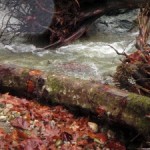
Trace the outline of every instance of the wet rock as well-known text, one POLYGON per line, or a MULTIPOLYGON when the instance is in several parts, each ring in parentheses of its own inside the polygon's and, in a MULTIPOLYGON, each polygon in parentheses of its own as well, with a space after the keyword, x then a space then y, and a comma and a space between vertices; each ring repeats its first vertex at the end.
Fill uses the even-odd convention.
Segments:
POLYGON ((111 14, 111 13, 107 15, 105 15, 96 20, 95 22, 91 28, 91 30, 89 32, 90 35, 90 32, 95 33, 95 32, 98 33, 98 32, 105 33, 122 33, 127 32, 131 30, 135 27, 136 27, 136 25, 135 21, 137 17, 138 10, 129 10, 131 11, 122 10, 122 11, 114 13, 111 14))
POLYGON ((133 22, 126 20, 121 20, 118 22, 118 26, 121 28, 123 28, 129 30, 133 28, 134 26, 133 27, 133 22))

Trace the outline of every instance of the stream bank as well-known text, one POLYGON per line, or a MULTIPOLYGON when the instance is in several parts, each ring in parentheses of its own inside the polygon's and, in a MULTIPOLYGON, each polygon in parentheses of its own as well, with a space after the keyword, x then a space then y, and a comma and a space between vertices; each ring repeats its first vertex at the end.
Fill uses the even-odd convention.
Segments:
MULTIPOLYGON (((94 109, 97 104, 97 98, 100 99, 99 94, 106 90, 107 95, 100 95, 100 97, 104 97, 102 104, 106 103, 107 96, 111 99, 114 92, 117 98, 113 103, 120 106, 118 101, 118 97, 123 96, 123 100, 121 102, 122 107, 118 110, 113 107, 111 107, 111 104, 108 100, 108 103, 110 111, 106 111, 106 114, 109 114, 115 109, 114 116, 119 116, 122 111, 121 109, 126 105, 126 100, 124 101, 128 97, 126 94, 114 91, 109 90, 108 86, 103 85, 101 86, 101 82, 98 81, 102 79, 102 82, 107 84, 111 82, 109 74, 113 72, 117 64, 119 63, 117 55, 108 45, 112 45, 119 50, 124 51, 123 47, 127 47, 126 51, 129 52, 133 50, 134 44, 134 40, 137 32, 133 30, 132 34, 126 30, 121 33, 117 34, 110 33, 96 34, 94 38, 88 37, 90 32, 87 33, 87 37, 80 40, 70 45, 61 47, 61 48, 55 50, 40 52, 36 52, 37 48, 33 45, 25 43, 19 39, 19 40, 15 42, 10 45, 2 45, 1 54, 1 62, 7 64, 11 63, 12 64, 19 65, 23 67, 31 67, 35 69, 40 69, 46 72, 52 71, 51 76, 54 72, 59 74, 57 76, 53 75, 47 80, 50 80, 50 84, 45 94, 47 95, 47 100, 51 99, 51 102, 55 101, 56 102, 63 103, 60 101, 66 100, 74 105, 78 102, 78 95, 74 95, 83 90, 81 93, 81 101, 87 102, 87 106, 86 104, 81 107, 90 109, 88 108, 94 109), (91 80, 89 84, 86 84, 86 81, 83 81, 76 79, 72 79, 65 82, 67 80, 65 75, 72 76, 78 78, 87 79, 91 80), (90 86, 94 86, 96 90, 94 94, 90 86), (95 83, 94 79, 98 80, 97 84, 95 83), (70 83, 72 83, 71 90, 70 89, 70 83), (50 92, 50 97, 46 94, 50 92), (81 86, 79 81, 84 84, 81 86), (96 104, 92 105, 94 101, 96 104)), ((32 80, 34 77, 30 79, 30 75, 35 75, 35 80, 37 79, 36 77, 40 75, 40 71, 33 70, 29 73, 25 72, 25 78, 22 80, 19 79, 19 75, 11 76, 11 74, 5 76, 5 73, 10 73, 14 69, 10 67, 6 68, 4 74, 2 74, 1 87, 4 86, 7 90, 4 92, 11 90, 16 95, 19 88, 25 92, 30 92, 25 94, 25 96, 32 94, 38 98, 43 90, 43 79, 38 82, 33 83, 32 80), (37 91, 37 86, 41 88, 39 94, 37 91), (15 88, 12 86, 17 86, 15 92, 15 88)), ((148 124, 148 119, 147 115, 149 112, 149 98, 144 97, 142 98, 146 103, 145 107, 140 107, 139 104, 143 105, 143 101, 140 102, 137 97, 139 96, 133 94, 130 100, 129 96, 129 105, 132 99, 136 99, 138 101, 136 103, 138 107, 132 110, 135 113, 132 117, 136 118, 137 123, 136 126, 140 128, 140 132, 143 127, 141 123, 148 124), (147 110, 138 112, 137 109, 139 107, 147 110), (142 118, 143 120, 139 122, 139 118, 142 118), (143 116, 138 117, 139 114, 143 116)), ((123 119, 130 118, 130 114, 123 114, 123 119)), ((22 73, 23 68, 18 70, 16 69, 18 73, 22 73)), ((99 111, 103 113, 103 107, 100 107, 99 111)), ((149 127, 146 127, 146 133, 149 133, 149 127)), ((129 119, 130 126, 134 121, 129 119)), ((125 25, 128 22, 122 21, 125 25)), ((124 110, 128 112, 128 108, 124 110)))
POLYGON ((66 107, 70 111, 75 113, 76 115, 81 116, 83 115, 89 117, 95 121, 108 126, 113 129, 120 138, 120 133, 124 135, 123 138, 125 143, 127 147, 134 146, 134 148, 141 145, 137 145, 136 141, 139 141, 138 144, 146 143, 148 136, 150 132, 149 119, 150 105, 150 98, 120 90, 112 86, 104 85, 99 82, 93 81, 87 81, 70 77, 57 75, 50 73, 45 73, 39 70, 36 70, 8 65, 1 65, 0 68, 0 92, 3 93, 9 92, 11 94, 23 98, 33 99, 40 104, 45 105, 52 107, 52 105, 62 105, 66 107), (126 134, 130 131, 130 135, 126 134))

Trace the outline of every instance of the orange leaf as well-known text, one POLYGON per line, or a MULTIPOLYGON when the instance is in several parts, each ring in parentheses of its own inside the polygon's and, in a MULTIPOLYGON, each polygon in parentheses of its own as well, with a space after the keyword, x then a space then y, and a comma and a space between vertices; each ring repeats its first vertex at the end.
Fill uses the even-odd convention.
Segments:
POLYGON ((33 70, 29 72, 29 75, 34 76, 38 76, 42 74, 42 71, 38 70, 33 70))

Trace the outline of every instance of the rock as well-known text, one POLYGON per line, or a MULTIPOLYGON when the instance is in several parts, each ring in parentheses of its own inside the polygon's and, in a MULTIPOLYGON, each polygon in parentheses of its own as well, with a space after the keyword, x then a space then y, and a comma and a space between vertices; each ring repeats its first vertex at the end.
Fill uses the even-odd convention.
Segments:
POLYGON ((63 143, 63 141, 61 140, 57 140, 55 144, 56 146, 57 147, 62 145, 63 143))
POLYGON ((57 123, 53 120, 50 121, 50 126, 53 128, 51 129, 55 128, 56 124, 57 123))
POLYGON ((137 17, 137 14, 138 10, 129 10, 131 11, 126 11, 120 12, 116 11, 118 12, 114 14, 111 14, 105 15, 96 20, 91 27, 90 31, 89 32, 90 35, 90 32, 95 33, 99 33, 97 32, 104 33, 122 33, 127 32, 131 30, 136 26, 135 21, 137 17))
POLYGON ((98 125, 96 123, 92 122, 88 122, 88 125, 90 128, 90 130, 91 128, 94 133, 98 132, 98 125))
POLYGON ((10 109, 14 107, 13 106, 12 104, 6 104, 6 108, 10 109))
POLYGON ((0 121, 3 122, 7 121, 7 116, 0 116, 0 121))
POLYGON ((34 129, 34 125, 30 125, 29 129, 30 127, 30 130, 34 129))
POLYGON ((3 111, 3 114, 5 115, 11 110, 9 108, 5 108, 3 111))
POLYGON ((119 24, 119 27, 129 30, 133 28, 134 26, 133 27, 133 22, 126 20, 120 20, 118 24, 119 24))
POLYGON ((0 104, 0 108, 5 108, 5 104, 1 103, 0 104))
POLYGON ((109 130, 107 132, 107 137, 110 139, 115 137, 115 133, 113 131, 109 130))
POLYGON ((20 117, 20 112, 16 112, 14 115, 15 118, 20 117))
POLYGON ((16 111, 13 111, 11 112, 13 116, 15 114, 18 112, 16 111))

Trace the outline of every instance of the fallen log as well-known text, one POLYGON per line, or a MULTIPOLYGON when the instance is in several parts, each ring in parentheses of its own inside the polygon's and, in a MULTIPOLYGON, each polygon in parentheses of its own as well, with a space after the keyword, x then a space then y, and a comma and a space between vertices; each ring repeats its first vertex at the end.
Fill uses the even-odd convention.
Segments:
POLYGON ((4 93, 5 92, 9 92, 14 95, 29 98, 36 99, 43 103, 55 103, 64 104, 68 106, 73 106, 71 105, 77 106, 88 109, 93 112, 97 112, 100 117, 115 121, 124 123, 131 126, 135 128, 140 132, 148 134, 150 133, 150 120, 149 116, 150 112, 150 98, 120 90, 114 87, 108 86, 95 81, 87 81, 79 79, 69 77, 61 75, 57 75, 49 73, 45 73, 39 70, 25 68, 15 67, 17 66, 4 65, 0 64, 0 92, 4 93))

